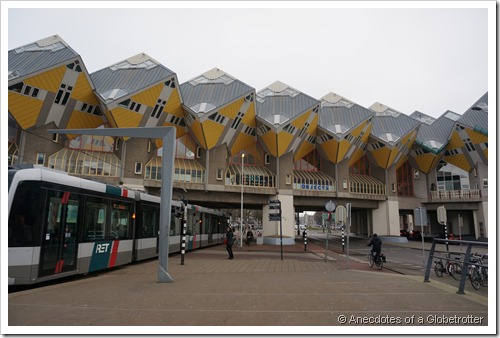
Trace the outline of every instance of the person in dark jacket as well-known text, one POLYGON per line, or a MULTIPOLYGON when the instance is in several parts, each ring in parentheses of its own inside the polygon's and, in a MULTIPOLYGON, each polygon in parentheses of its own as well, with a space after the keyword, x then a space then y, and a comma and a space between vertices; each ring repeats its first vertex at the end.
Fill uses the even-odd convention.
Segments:
POLYGON ((371 252, 372 256, 374 252, 375 254, 374 261, 378 261, 381 251, 382 246, 382 242, 376 233, 372 235, 374 236, 373 237, 367 246, 372 246, 371 252))
POLYGON ((226 246, 226 250, 227 250, 229 255, 228 259, 232 259, 234 258, 232 248, 233 243, 234 239, 234 235, 231 227, 229 227, 227 228, 226 237, 227 242, 226 246))

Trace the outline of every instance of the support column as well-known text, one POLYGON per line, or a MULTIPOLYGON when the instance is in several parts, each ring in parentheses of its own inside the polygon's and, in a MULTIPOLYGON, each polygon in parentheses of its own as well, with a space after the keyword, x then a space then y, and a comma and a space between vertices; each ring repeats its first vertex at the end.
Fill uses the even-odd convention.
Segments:
MULTIPOLYGON (((282 215, 282 229, 283 245, 291 245, 295 244, 295 215, 293 203, 293 195, 278 194, 276 197, 269 199, 277 199, 281 201, 282 215)), ((263 205, 263 230, 264 244, 280 245, 280 226, 279 221, 270 222, 268 218, 269 210, 268 205, 263 205)))
POLYGON ((399 218, 399 204, 397 200, 393 200, 390 198, 386 201, 379 201, 379 209, 373 209, 372 213, 373 217, 373 233, 377 233, 379 235, 385 235, 398 236, 400 235, 399 218))

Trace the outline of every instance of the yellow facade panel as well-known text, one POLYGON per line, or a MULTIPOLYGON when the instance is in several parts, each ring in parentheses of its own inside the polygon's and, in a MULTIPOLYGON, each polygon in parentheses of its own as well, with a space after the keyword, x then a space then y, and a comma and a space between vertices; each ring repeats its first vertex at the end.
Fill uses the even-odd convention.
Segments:
POLYGON ((291 125, 299 129, 299 130, 303 128, 309 117, 309 115, 313 112, 311 111, 303 113, 299 116, 296 117, 291 123, 291 125))
POLYGON ((128 109, 124 109, 119 107, 115 108, 112 112, 113 117, 117 124, 117 127, 122 128, 134 127, 138 127, 142 118, 141 114, 130 111, 128 109))
POLYGON ((177 88, 175 88, 172 92, 170 96, 164 109, 164 111, 170 114, 180 117, 184 117, 184 113, 182 108, 181 103, 179 92, 177 88))
POLYGON ((237 114, 240 110, 244 102, 244 98, 242 98, 238 100, 233 102, 219 110, 218 109, 219 114, 220 114, 227 117, 232 119, 236 118, 237 114))
POLYGON ((328 141, 321 144, 320 145, 323 151, 326 155, 329 161, 333 163, 337 163, 337 156, 339 144, 335 139, 332 139, 328 141))
POLYGON ((467 160, 467 159, 464 154, 460 154, 458 155, 448 156, 444 156, 444 160, 449 163, 458 167, 463 170, 467 171, 468 172, 472 169, 470 164, 467 160))
POLYGON ((388 165, 388 160, 391 154, 391 148, 390 150, 387 146, 385 147, 370 151, 376 161, 378 166, 384 169, 387 169, 388 165))
POLYGON ((352 144, 348 141, 344 139, 342 139, 339 143, 338 151, 337 156, 337 162, 341 162, 345 157, 347 155, 347 151, 348 151, 351 145, 352 144))
POLYGON ((59 67, 43 73, 39 74, 28 79, 24 80, 24 83, 38 88, 43 89, 49 92, 56 93, 59 89, 62 80, 66 71, 67 67, 64 65, 59 67))
POLYGON ((306 130, 308 134, 315 137, 317 135, 318 121, 319 118, 317 114, 316 113, 311 122, 311 123, 307 129, 308 130, 306 130))
POLYGON ((306 141, 307 142, 303 142, 299 148, 299 150, 295 153, 294 158, 294 162, 295 162, 301 159, 315 149, 315 145, 310 143, 306 141))
POLYGON ((256 116, 255 109, 255 102, 251 102, 250 106, 249 106, 245 115, 242 120, 242 123, 250 127, 254 128, 256 127, 256 123, 255 116, 256 116))
POLYGON ((387 167, 389 167, 394 164, 394 162, 397 156, 399 155, 400 151, 398 148, 394 147, 393 149, 392 147, 388 160, 387 167))
MULTIPOLYGON (((109 126, 107 127, 113 128, 117 128, 116 122, 115 122, 112 114, 111 111, 110 111, 106 109, 104 112, 103 112, 107 122, 108 122, 109 126)), ((117 108, 118 110, 122 108, 117 108)))
POLYGON ((360 125, 353 129, 352 128, 351 135, 354 137, 358 137, 365 126, 366 123, 362 124, 360 124, 360 125))
POLYGON ((214 121, 210 120, 205 120, 202 124, 204 134, 208 149, 211 149, 216 146, 217 143, 222 136, 224 130, 224 126, 214 121))
POLYGON ((365 144, 367 144, 369 138, 371 133, 372 127, 372 125, 370 124, 364 134, 361 138, 361 141, 365 144))
POLYGON ((361 149, 357 148, 359 149, 356 149, 349 160, 348 165, 351 166, 353 165, 365 155, 365 151, 361 149))
POLYGON ((78 77, 77 81, 71 94, 71 98, 75 99, 79 101, 84 102, 91 105, 97 106, 98 102, 96 97, 91 87, 85 74, 80 73, 78 77))
POLYGON ((472 143, 476 145, 479 144, 488 142, 488 136, 482 134, 470 129, 467 129, 467 132, 469 136, 472 143))
POLYGON ((158 98, 164 86, 164 83, 162 82, 150 88, 135 95, 131 97, 131 100, 145 105, 149 107, 153 108, 157 103, 158 98))
POLYGON ((230 151, 232 156, 236 155, 237 154, 241 151, 249 147, 256 142, 256 138, 253 136, 249 135, 245 133, 239 133, 230 151))
POLYGON ((265 144, 269 151, 272 156, 276 157, 278 156, 277 151, 277 136, 275 132, 270 131, 265 134, 261 136, 261 141, 265 144))
POLYGON ((463 148, 465 146, 460 136, 457 132, 453 132, 450 138, 450 141, 446 147, 447 151, 448 150, 459 148, 463 148))
POLYGON ((15 119, 22 129, 27 129, 35 126, 37 120, 42 106, 43 102, 39 100, 9 91, 8 94, 8 102, 9 110, 15 119))
POLYGON ((92 114, 85 113, 77 111, 73 111, 67 126, 66 129, 77 129, 92 128, 96 128, 103 124, 103 119, 99 116, 92 114))
POLYGON ((431 153, 426 154, 414 157, 415 160, 418 166, 418 170, 419 170, 426 174, 430 173, 435 167, 437 165, 439 161, 442 157, 442 155, 435 155, 431 153))
POLYGON ((289 133, 284 131, 278 132, 277 139, 278 153, 278 157, 281 157, 286 152, 289 147, 293 137, 294 136, 289 133))
POLYGON ((190 127, 192 134, 196 139, 202 148, 207 149, 207 145, 204 138, 202 126, 199 120, 195 120, 190 127))

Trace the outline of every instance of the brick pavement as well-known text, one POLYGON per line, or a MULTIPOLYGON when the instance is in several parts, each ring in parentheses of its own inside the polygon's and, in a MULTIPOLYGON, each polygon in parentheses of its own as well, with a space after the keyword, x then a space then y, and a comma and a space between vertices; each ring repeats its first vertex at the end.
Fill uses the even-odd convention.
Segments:
POLYGON ((221 245, 185 254, 185 265, 180 265, 180 254, 169 257, 169 273, 174 281, 170 283, 158 283, 157 278, 158 261, 154 260, 126 266, 53 285, 9 294, 8 301, 8 326, 6 331, 3 323, 2 333, 94 333, 138 334, 149 333, 172 334, 197 333, 228 334, 257 333, 307 334, 320 333, 371 333, 366 329, 373 325, 383 325, 383 333, 409 332, 403 326, 413 324, 405 322, 421 319, 426 328, 432 327, 432 332, 463 333, 494 332, 495 319, 489 321, 488 299, 473 294, 457 295, 456 288, 438 282, 424 283, 422 277, 408 276, 370 269, 366 263, 351 261, 347 270, 344 256, 334 252, 325 263, 322 249, 310 244, 306 253, 303 244, 283 246, 283 261, 280 246, 254 244, 250 247, 234 248, 235 260, 228 260, 225 248, 221 245), (450 324, 451 320, 476 323, 465 326, 450 324))

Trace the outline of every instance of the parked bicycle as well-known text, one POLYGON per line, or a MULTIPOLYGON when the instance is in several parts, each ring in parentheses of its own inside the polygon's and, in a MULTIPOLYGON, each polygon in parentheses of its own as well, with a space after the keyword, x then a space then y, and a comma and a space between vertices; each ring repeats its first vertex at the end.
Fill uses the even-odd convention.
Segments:
POLYGON ((454 261, 451 257, 451 253, 447 252, 445 257, 440 257, 438 260, 434 261, 434 269, 435 273, 438 277, 442 277, 444 274, 448 274, 456 280, 460 280, 460 277, 462 269, 461 259, 463 255, 455 256, 454 261), (445 263, 443 263, 443 259, 446 259, 445 263))
POLYGON ((386 258, 384 254, 380 253, 377 257, 376 253, 369 253, 368 256, 368 262, 370 267, 376 266, 378 270, 382 270, 383 266, 383 263, 386 262, 386 258))
POLYGON ((469 278, 474 289, 478 290, 480 286, 487 287, 488 285, 488 275, 487 268, 484 264, 484 259, 488 257, 484 255, 478 255, 477 253, 471 256, 470 261, 468 272, 469 278))

